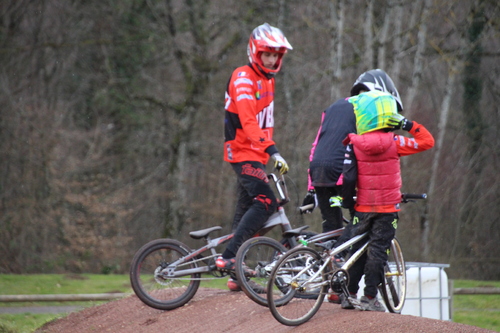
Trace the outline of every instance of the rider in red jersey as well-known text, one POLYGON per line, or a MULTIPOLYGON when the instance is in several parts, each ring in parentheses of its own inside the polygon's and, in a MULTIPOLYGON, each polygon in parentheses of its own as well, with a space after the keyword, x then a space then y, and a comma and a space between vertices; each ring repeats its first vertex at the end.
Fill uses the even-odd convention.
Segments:
MULTIPOLYGON (((220 258, 216 259, 216 265, 220 270, 233 271, 236 253, 242 243, 254 235, 277 209, 277 200, 272 189, 269 185, 265 168, 270 156, 275 163, 275 167, 282 175, 288 171, 288 165, 278 151, 273 140, 274 120, 274 109, 275 75, 281 68, 283 56, 292 47, 280 29, 271 26, 266 23, 255 28, 250 36, 247 51, 250 63, 234 70, 228 84, 225 96, 225 124, 224 160, 230 163, 237 175, 238 184, 237 195, 238 200, 232 227, 234 236, 220 258)), ((229 289, 234 290, 240 289, 236 281, 231 278, 228 282, 229 289)))

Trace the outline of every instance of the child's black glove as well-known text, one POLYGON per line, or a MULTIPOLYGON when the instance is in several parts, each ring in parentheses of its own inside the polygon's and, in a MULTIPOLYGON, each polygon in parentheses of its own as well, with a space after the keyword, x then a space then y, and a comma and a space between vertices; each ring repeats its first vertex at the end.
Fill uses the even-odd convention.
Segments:
POLYGON ((413 122, 409 120, 400 114, 398 113, 393 115, 387 120, 387 124, 394 127, 394 129, 402 129, 406 131, 410 131, 413 126, 413 122))
POLYGON ((302 206, 313 204, 313 207, 309 209, 304 210, 302 211, 301 209, 301 214, 308 213, 306 214, 312 213, 314 209, 317 205, 316 195, 315 190, 309 190, 305 197, 304 198, 302 204, 302 206))
POLYGON ((355 201, 352 197, 350 198, 343 198, 342 203, 342 208, 348 209, 350 210, 354 209, 355 201))

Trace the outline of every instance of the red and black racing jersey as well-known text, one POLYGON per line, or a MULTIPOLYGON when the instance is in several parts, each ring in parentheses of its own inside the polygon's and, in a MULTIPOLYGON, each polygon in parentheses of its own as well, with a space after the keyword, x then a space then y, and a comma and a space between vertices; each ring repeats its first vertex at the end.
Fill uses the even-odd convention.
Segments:
POLYGON ((257 161, 266 164, 270 156, 277 151, 272 140, 274 125, 274 78, 269 79, 257 72, 251 66, 247 65, 234 70, 229 82, 225 96, 225 131, 224 160, 233 163, 248 161, 257 161))

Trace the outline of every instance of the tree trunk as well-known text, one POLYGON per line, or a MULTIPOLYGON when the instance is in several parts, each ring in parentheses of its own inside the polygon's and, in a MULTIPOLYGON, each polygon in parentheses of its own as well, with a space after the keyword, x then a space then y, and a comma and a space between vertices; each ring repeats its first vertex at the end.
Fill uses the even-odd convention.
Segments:
POLYGON ((367 0, 366 4, 365 13, 365 20, 363 29, 364 33, 365 43, 365 47, 363 60, 365 67, 370 69, 374 67, 375 63, 374 54, 374 47, 373 24, 373 20, 374 0, 367 0))
POLYGON ((387 59, 386 53, 389 31, 391 24, 393 20, 392 17, 394 12, 392 6, 393 8, 393 1, 388 1, 387 5, 385 9, 385 13, 383 23, 378 40, 378 45, 377 68, 380 68, 386 70, 387 66, 387 59))
POLYGON ((427 20, 429 15, 429 11, 433 1, 431 0, 425 0, 424 3, 419 26, 417 37, 417 48, 415 53, 413 71, 412 78, 412 82, 407 94, 405 101, 405 116, 410 119, 412 115, 412 105, 419 87, 423 71, 423 55, 426 47, 427 29, 427 20))
POLYGON ((393 63, 392 67, 389 71, 391 77, 395 85, 399 91, 399 86, 401 71, 402 62, 404 54, 402 47, 402 24, 405 18, 404 15, 404 9, 402 1, 396 1, 395 5, 394 16, 395 20, 394 24, 393 45, 393 63))
MULTIPOLYGON (((484 166, 484 156, 482 147, 484 131, 486 127, 483 121, 481 107, 480 103, 483 89, 482 84, 483 78, 480 71, 481 67, 482 55, 481 37, 487 21, 483 8, 484 0, 480 0, 473 3, 470 13, 470 25, 467 31, 467 51, 465 56, 462 86, 464 90, 463 99, 464 131, 468 140, 466 155, 468 174, 463 183, 464 189, 464 196, 460 205, 461 209, 459 225, 461 225, 460 234, 464 237, 459 237, 459 241, 462 246, 461 250, 465 253, 470 253, 475 242, 478 233, 477 229, 474 225, 480 206, 479 204, 482 196, 481 176, 484 166)), ((453 248, 456 249, 457 242, 453 248)))
POLYGON ((443 100, 441 105, 440 116, 437 131, 438 135, 435 141, 433 161, 432 160, 431 175, 427 192, 430 200, 426 201, 423 215, 421 217, 421 222, 420 226, 421 230, 421 242, 423 258, 425 260, 429 260, 430 249, 431 245, 429 240, 430 228, 429 214, 431 202, 439 205, 438 200, 434 200, 434 195, 438 177, 440 157, 443 149, 444 138, 445 138, 448 119, 452 98, 455 94, 455 84, 457 72, 457 68, 452 64, 450 64, 443 100))
POLYGON ((330 98, 332 102, 341 97, 340 90, 340 81, 342 78, 342 65, 343 43, 343 39, 345 15, 345 0, 335 0, 330 2, 331 22, 331 56, 330 61, 332 74, 330 98))

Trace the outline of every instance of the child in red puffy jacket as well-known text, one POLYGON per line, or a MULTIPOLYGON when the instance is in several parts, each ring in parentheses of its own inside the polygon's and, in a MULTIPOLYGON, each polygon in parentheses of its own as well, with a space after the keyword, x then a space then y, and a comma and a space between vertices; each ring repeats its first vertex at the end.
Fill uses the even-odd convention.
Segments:
MULTIPOLYGON (((433 137, 423 125, 407 119, 397 112, 396 101, 390 94, 376 91, 370 91, 351 98, 348 101, 353 104, 356 116, 357 134, 349 134, 345 141, 347 145, 343 174, 343 208, 354 208, 355 214, 353 221, 346 227, 348 234, 352 237, 368 231, 371 242, 367 251, 349 270, 349 282, 348 289, 351 297, 341 297, 341 307, 347 309, 355 308, 349 298, 357 299, 358 285, 361 278, 365 273, 365 282, 364 295, 360 300, 362 310, 373 311, 385 311, 385 307, 377 300, 377 286, 384 281, 384 265, 388 257, 387 252, 395 235, 400 208, 402 183, 400 169, 400 157, 424 151, 433 147, 434 143, 433 137), (402 129, 412 134, 413 139, 392 133, 394 129, 402 129)), ((359 249, 355 245, 351 251, 359 249)))

